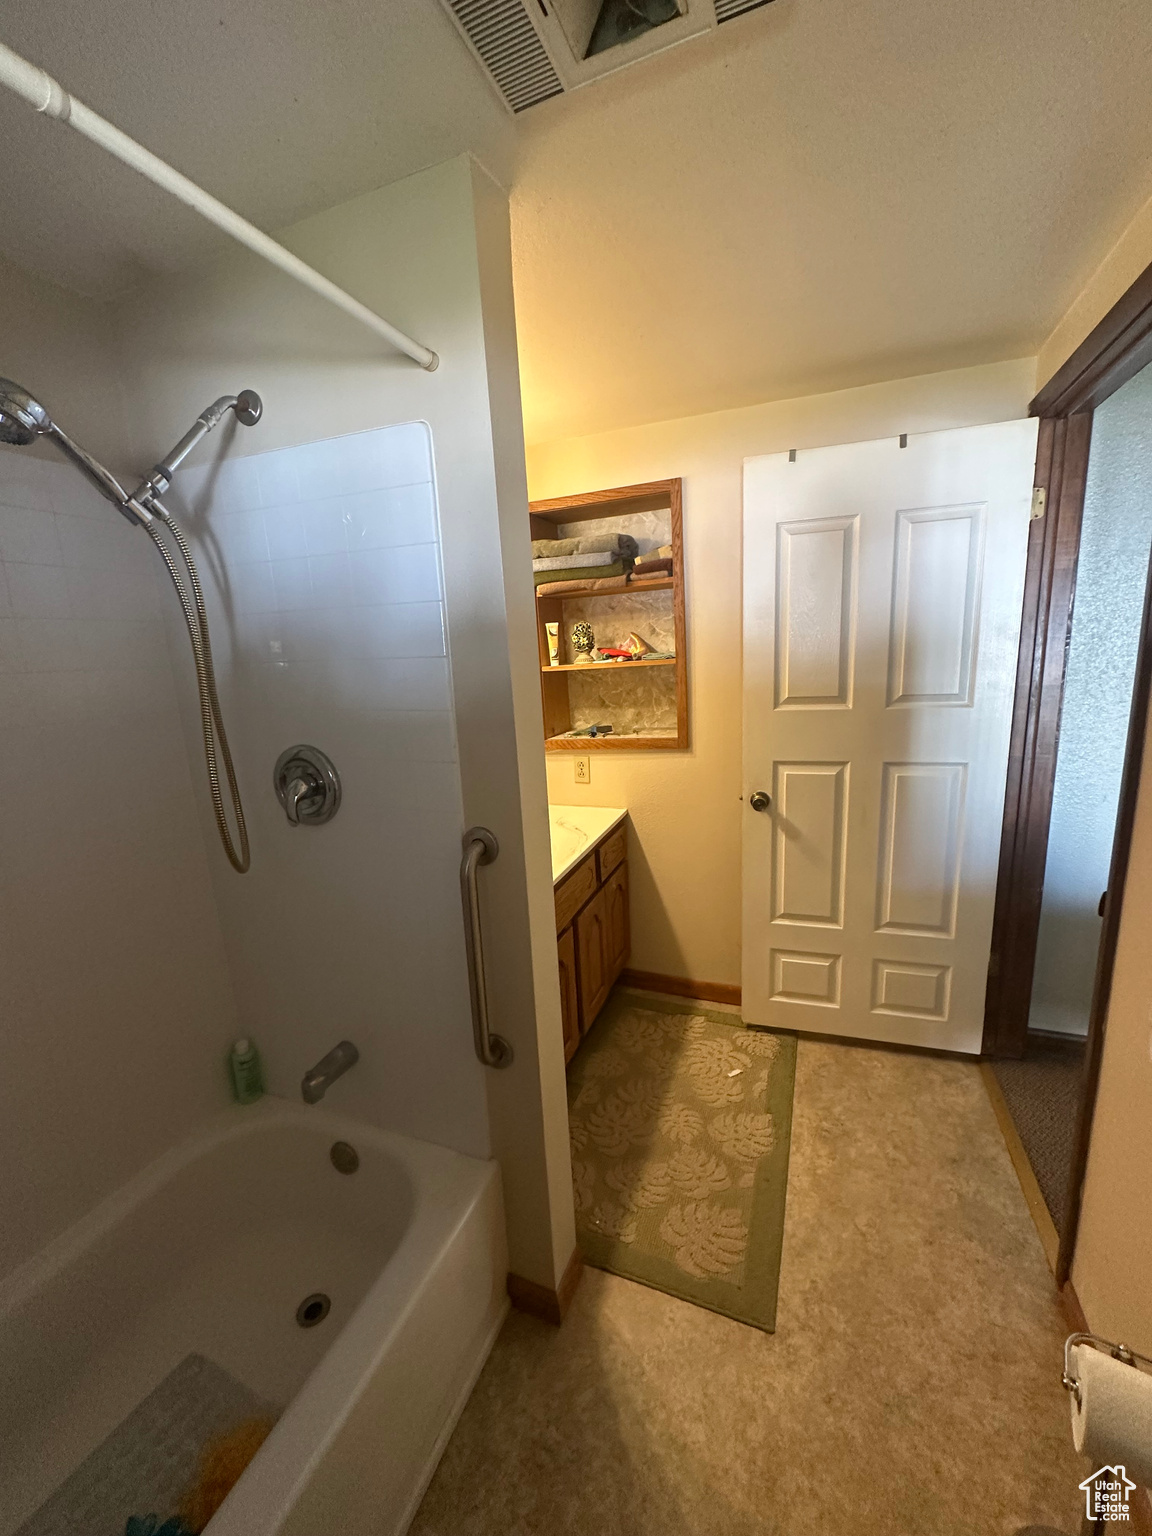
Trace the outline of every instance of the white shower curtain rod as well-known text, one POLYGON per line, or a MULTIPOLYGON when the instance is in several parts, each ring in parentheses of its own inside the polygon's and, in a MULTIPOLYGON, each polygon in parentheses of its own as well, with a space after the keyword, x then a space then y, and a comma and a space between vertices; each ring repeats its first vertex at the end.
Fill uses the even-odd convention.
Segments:
POLYGON ((399 330, 247 221, 65 91, 52 77, 0 43, 0 81, 40 112, 66 123, 258 254, 364 324, 428 371, 438 366, 438 355, 399 330))

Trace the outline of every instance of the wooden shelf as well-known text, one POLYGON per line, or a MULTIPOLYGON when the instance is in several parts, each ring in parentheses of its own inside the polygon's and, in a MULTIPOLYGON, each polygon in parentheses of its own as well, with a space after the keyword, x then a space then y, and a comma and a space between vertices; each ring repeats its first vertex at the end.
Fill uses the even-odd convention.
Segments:
POLYGON ((673 749, 680 746, 678 730, 670 730, 665 732, 636 733, 617 735, 612 733, 594 738, 587 736, 556 736, 544 738, 546 749, 550 751, 565 750, 585 752, 591 749, 611 750, 673 749))
POLYGON ((670 657, 647 660, 643 659, 634 661, 564 664, 542 666, 541 671, 545 674, 560 672, 595 672, 615 670, 630 671, 639 667, 666 666, 675 666, 678 658, 670 657))
MULTIPOLYGON (((633 519, 639 514, 668 511, 672 552, 672 572, 613 585, 611 589, 597 588, 591 580, 573 585, 570 591, 547 593, 540 589, 563 581, 563 571, 536 590, 536 615, 546 751, 624 751, 640 749, 684 750, 689 746, 687 653, 682 536, 682 482, 677 478, 530 503, 530 526, 533 539, 553 538, 569 524, 608 518, 633 519), (549 665, 547 625, 565 621, 565 604, 569 599, 622 598, 651 592, 669 594, 663 626, 671 616, 673 633, 664 643, 676 656, 637 661, 549 665), (675 728, 638 733, 625 731, 597 737, 564 735, 573 724, 573 693, 582 700, 581 689, 570 689, 574 673, 619 675, 655 665, 674 668, 669 677, 675 710, 675 728)), ((649 678, 650 690, 663 696, 667 689, 649 678)), ((638 604, 628 622, 643 625, 638 604)), ((636 717, 621 703, 621 723, 636 717)), ((604 623, 611 626, 612 609, 606 607, 604 623)), ((636 683, 636 698, 643 697, 643 684, 636 683)), ((626 524, 620 531, 632 531, 626 524)))
MULTIPOLYGON (((575 587, 562 593, 543 593, 544 600, 564 600, 591 597, 616 597, 633 595, 638 593, 673 590, 676 584, 674 578, 670 576, 636 581, 614 590, 597 589, 589 585, 585 586, 575 587)), ((541 594, 537 587, 537 596, 539 601, 541 594)), ((558 578, 562 580, 562 572, 558 578)))

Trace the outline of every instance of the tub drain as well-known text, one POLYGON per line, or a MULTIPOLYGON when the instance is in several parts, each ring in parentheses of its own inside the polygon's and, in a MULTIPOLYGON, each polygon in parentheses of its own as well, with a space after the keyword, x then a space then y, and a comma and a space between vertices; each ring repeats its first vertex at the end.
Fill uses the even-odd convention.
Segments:
POLYGON ((324 1293, 312 1293, 301 1302, 296 1310, 296 1322, 303 1328, 311 1328, 323 1321, 329 1313, 331 1304, 329 1296, 324 1293))

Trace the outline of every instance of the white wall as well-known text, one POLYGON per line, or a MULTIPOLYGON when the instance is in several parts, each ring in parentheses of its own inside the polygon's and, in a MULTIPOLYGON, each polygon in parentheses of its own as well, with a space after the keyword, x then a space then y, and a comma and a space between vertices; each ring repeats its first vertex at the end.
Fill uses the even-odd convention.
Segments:
POLYGON ((741 463, 746 456, 1023 417, 1033 390, 1034 363, 1023 359, 534 446, 528 455, 530 495, 537 499, 676 476, 684 476, 684 528, 691 746, 687 752, 593 752, 591 785, 576 786, 570 753, 548 755, 549 796, 553 802, 627 806, 634 830, 630 845, 634 968, 714 983, 740 983, 741 607, 741 463))
MULTIPOLYGON (((492 1148, 502 1161, 512 1269, 542 1284, 553 1284, 574 1245, 566 1137, 542 1102, 564 1104, 554 936, 550 964, 541 945, 550 901, 543 774, 535 752, 522 764, 516 743, 524 709, 540 714, 534 659, 520 634, 531 635, 532 613, 505 200, 470 162, 461 158, 305 221, 281 235, 292 249, 441 354, 439 370, 426 374, 351 320, 243 251, 194 276, 158 283, 122 310, 125 372, 140 382, 137 453, 144 465, 214 396, 252 387, 264 397, 265 417, 253 430, 225 428, 198 453, 197 463, 215 463, 419 419, 429 422, 435 453, 460 781, 459 793, 435 788, 446 765, 408 756, 404 769, 417 779, 428 842, 403 841, 359 880, 367 903, 379 898, 381 923, 417 863, 432 862, 441 904, 393 997, 371 938, 371 913, 361 914, 337 951, 331 923, 325 923, 307 996, 311 1011, 324 1008, 326 976, 345 1007, 354 998, 367 1061, 333 1092, 375 1119, 457 1145, 478 1147, 488 1100, 492 1148), (503 847, 500 861, 482 872, 495 1027, 512 1039, 517 1062, 500 1075, 478 1067, 459 991, 460 916, 444 881, 458 859, 463 825, 491 825, 503 847), (426 971, 425 1003, 413 1002, 415 974, 426 971), (437 1012, 431 1038, 420 1007, 437 1012)), ((376 719, 352 720, 332 698, 309 714, 292 682, 285 705, 270 706, 269 724, 248 738, 240 770, 254 823, 253 871, 233 896, 231 871, 219 870, 231 912, 246 903, 232 949, 246 1009, 275 988, 257 1023, 278 1084, 288 1084, 345 1029, 343 1017, 307 1018, 284 975, 291 944, 307 945, 309 896, 351 877, 357 839, 380 812, 391 758, 376 719), (330 827, 291 833, 268 804, 274 755, 295 729, 341 740, 356 790, 330 827), (262 873, 282 857, 296 861, 281 900, 267 901, 262 873), (304 860, 332 858, 334 867, 315 883, 304 860), (359 752, 359 730, 376 732, 372 754, 359 752), (380 785, 365 797, 362 786, 368 769, 376 768, 380 785)))
MULTIPOLYGON (((0 843, 0 923, 3 985, 0 1056, 0 1272, 6 1272, 228 1099, 225 1052, 234 1031, 234 1011, 157 600, 153 549, 67 465, 40 446, 0 449, 0 698, 7 791, 0 843)), ((95 451, 118 455, 121 418, 104 314, 11 268, 0 283, 5 368, 38 393, 64 427, 95 451)))
MULTIPOLYGON (((239 771, 254 853, 250 873, 238 877, 220 849, 203 794, 205 834, 244 1027, 261 1047, 271 1091, 296 1099, 303 1073, 343 1037, 358 1044, 362 1060, 328 1095, 330 1107, 482 1157, 490 1150, 481 1066, 472 1058, 457 871, 463 814, 447 655, 431 436, 422 422, 181 470, 168 505, 191 528, 206 590, 223 707, 239 771), (337 818, 320 828, 292 828, 271 789, 272 766, 283 749, 302 742, 317 745, 332 758, 343 783, 337 818)), ((201 773, 201 741, 186 633, 175 602, 168 601, 169 637, 183 685, 189 758, 201 773)))

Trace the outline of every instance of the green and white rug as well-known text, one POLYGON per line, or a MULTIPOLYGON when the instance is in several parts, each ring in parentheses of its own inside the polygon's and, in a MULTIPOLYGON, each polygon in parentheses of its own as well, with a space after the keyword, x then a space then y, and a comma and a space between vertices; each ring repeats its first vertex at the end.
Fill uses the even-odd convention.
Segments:
POLYGON ((578 1241, 586 1262, 767 1331, 774 1330, 785 1204, 796 1049, 795 1036, 745 1027, 739 1018, 687 1002, 638 997, 619 990, 609 1002, 572 1063, 569 1074, 569 1110, 578 1241))

